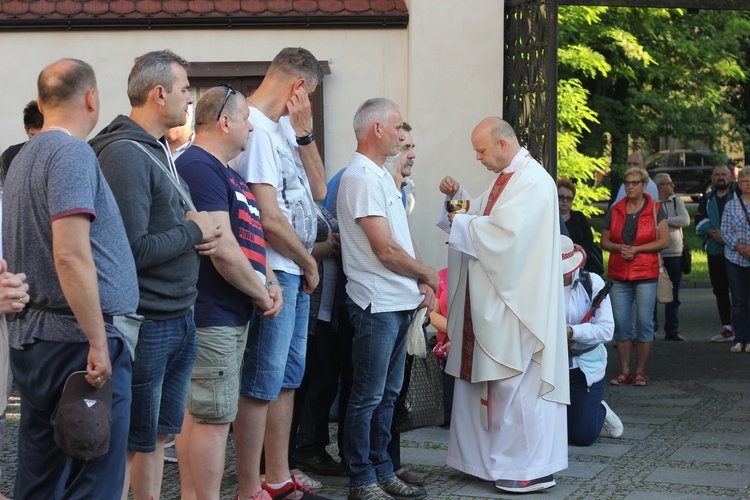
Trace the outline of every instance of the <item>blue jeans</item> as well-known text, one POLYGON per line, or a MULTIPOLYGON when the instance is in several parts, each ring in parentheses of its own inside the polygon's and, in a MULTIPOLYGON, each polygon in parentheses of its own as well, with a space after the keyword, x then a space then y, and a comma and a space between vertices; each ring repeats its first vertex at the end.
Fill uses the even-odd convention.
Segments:
POLYGON ((189 312, 183 316, 168 320, 146 321, 141 326, 133 364, 132 386, 131 426, 128 441, 128 449, 135 452, 148 453, 155 451, 157 433, 174 434, 180 433, 186 405, 191 373, 196 358, 197 346, 196 328, 193 318, 193 311, 189 312))
POLYGON ((276 271, 276 276, 284 292, 284 302, 278 317, 273 320, 268 320, 258 313, 253 314, 249 324, 249 329, 242 372, 240 395, 268 401, 276 400, 282 388, 295 389, 299 387, 304 377, 310 300, 302 288, 302 276, 276 271))
MULTIPOLYGON (((680 307, 679 295, 682 273, 682 256, 675 257, 664 257, 663 260, 664 267, 673 285, 673 295, 674 299, 671 303, 664 304, 665 308, 665 317, 664 330, 666 334, 671 334, 679 331, 679 305, 680 307)), ((654 330, 657 334, 659 327, 657 317, 657 309, 659 304, 657 302, 654 308, 654 330)))
POLYGON ((403 383, 406 352, 406 334, 411 318, 411 311, 372 313, 370 307, 364 310, 349 300, 349 313, 355 332, 352 345, 353 383, 346 416, 344 434, 344 459, 349 469, 350 487, 360 487, 395 477, 392 463, 386 448, 392 438, 390 433, 394 404, 403 383))
POLYGON ((15 379, 21 398, 21 414, 18 443, 18 467, 16 475, 14 499, 50 498, 109 500, 120 498, 124 482, 126 450, 130 417, 131 391, 131 368, 130 353, 122 338, 111 337, 107 339, 112 368, 113 401, 109 452, 103 457, 93 462, 84 462, 66 456, 54 442, 54 416, 67 376, 74 371, 86 370, 89 344, 40 341, 24 346, 23 350, 10 349, 10 359, 15 379))
POLYGON ((611 304, 615 323, 615 330, 614 337, 616 341, 623 342, 635 339, 641 343, 652 342, 654 338, 653 308, 656 300, 656 282, 644 281, 623 281, 615 280, 610 293, 611 304), (635 336, 633 332, 633 321, 635 317, 635 336), (633 313, 633 304, 635 304, 635 315, 633 313))
POLYGON ((570 404, 567 408, 568 441, 571 445, 580 446, 589 446, 595 441, 601 431, 605 419, 606 411, 602 403, 604 388, 604 378, 589 387, 584 374, 579 368, 569 370, 570 388, 570 404))
POLYGON ((732 323, 735 336, 735 342, 745 345, 750 344, 750 267, 743 267, 726 260, 725 262, 731 297, 731 303, 732 323))

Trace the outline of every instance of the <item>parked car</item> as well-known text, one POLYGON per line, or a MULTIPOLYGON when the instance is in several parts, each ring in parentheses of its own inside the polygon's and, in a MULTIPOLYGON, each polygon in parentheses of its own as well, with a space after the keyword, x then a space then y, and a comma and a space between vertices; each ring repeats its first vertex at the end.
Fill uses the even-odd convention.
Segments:
POLYGON ((707 150, 674 150, 670 151, 661 151, 649 156, 646 160, 647 170, 651 178, 660 173, 668 173, 675 184, 675 193, 679 195, 689 195, 694 201, 698 201, 711 187, 711 173, 714 165, 721 163, 728 164, 735 181, 738 173, 733 163, 725 153, 715 152, 707 150))

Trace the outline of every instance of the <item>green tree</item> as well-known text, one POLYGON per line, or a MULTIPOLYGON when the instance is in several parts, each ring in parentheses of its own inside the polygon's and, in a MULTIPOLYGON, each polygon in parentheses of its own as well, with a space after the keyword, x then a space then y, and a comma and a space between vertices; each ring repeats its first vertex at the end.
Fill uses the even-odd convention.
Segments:
MULTIPOLYGON (((607 159, 601 156, 590 156, 580 151, 581 141, 584 134, 590 132, 589 123, 594 124, 598 123, 597 113, 588 106, 589 91, 583 87, 580 80, 574 77, 559 79, 557 87, 558 99, 558 176, 576 182, 577 193, 573 208, 589 216, 602 212, 593 205, 593 201, 608 197, 609 191, 604 186, 593 186, 597 173, 604 174, 608 163, 607 159)), ((606 75, 611 68, 601 55, 582 45, 567 44, 559 46, 558 57, 560 67, 566 67, 593 78, 606 75)), ((573 30, 578 25, 594 22, 603 8, 599 7, 584 7, 568 12, 562 8, 559 16, 560 26, 566 25, 573 30)))
POLYGON ((600 156, 610 147, 613 163, 622 165, 632 142, 639 149, 654 149, 661 137, 673 137, 685 143, 695 140, 705 141, 711 148, 722 149, 721 138, 744 141, 748 150, 749 125, 746 83, 750 60, 747 55, 750 33, 750 15, 749 11, 709 10, 687 11, 682 9, 582 7, 560 7, 559 45, 565 56, 560 57, 560 80, 579 79, 582 87, 590 92, 587 104, 596 115, 599 121, 590 121, 590 130, 583 130, 577 150, 586 155, 600 156))

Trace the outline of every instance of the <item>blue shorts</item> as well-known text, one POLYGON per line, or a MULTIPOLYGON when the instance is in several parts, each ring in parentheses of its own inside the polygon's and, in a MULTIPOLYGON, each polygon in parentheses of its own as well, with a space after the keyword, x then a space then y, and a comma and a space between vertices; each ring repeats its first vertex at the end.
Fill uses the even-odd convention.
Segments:
POLYGON ((190 379, 197 352, 197 340, 193 312, 189 311, 186 315, 175 319, 155 321, 146 321, 141 327, 132 370, 132 400, 130 430, 128 440, 128 450, 136 452, 149 453, 154 451, 157 433, 180 433, 184 416, 190 379))
POLYGON ((275 320, 264 319, 260 313, 253 314, 250 322, 247 345, 245 350, 240 395, 269 401, 276 400, 282 388, 299 388, 304 374, 309 310, 309 296, 301 290, 302 277, 276 270, 276 276, 284 292, 284 303, 279 315, 275 320))

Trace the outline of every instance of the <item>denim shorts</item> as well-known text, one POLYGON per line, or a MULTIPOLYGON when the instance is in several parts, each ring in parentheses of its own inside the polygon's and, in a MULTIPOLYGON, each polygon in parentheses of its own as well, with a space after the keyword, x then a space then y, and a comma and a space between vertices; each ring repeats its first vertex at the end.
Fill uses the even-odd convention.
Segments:
POLYGON ((180 433, 182 426, 190 376, 196 356, 197 345, 195 325, 192 310, 185 315, 175 319, 144 322, 141 326, 132 369, 132 397, 130 430, 128 440, 128 449, 135 452, 148 453, 154 451, 157 433, 180 433))
POLYGON ((230 423, 234 421, 238 410, 239 388, 243 353, 247 339, 248 327, 244 326, 215 326, 198 328, 198 353, 190 382, 190 388, 188 400, 188 410, 194 421, 201 423, 216 424, 230 423))
POLYGON ((264 319, 261 314, 254 314, 251 319, 242 373, 241 395, 269 401, 276 400, 282 388, 297 389, 300 385, 304 374, 307 338, 307 330, 309 311, 309 297, 301 288, 302 277, 276 270, 276 275, 284 293, 284 303, 279 315, 275 320, 264 319))
POLYGON ((641 343, 654 342, 654 307, 656 299, 656 291, 657 287, 656 280, 630 281, 615 280, 610 292, 610 298, 615 324, 614 340, 621 342, 629 341, 634 339, 641 343))

